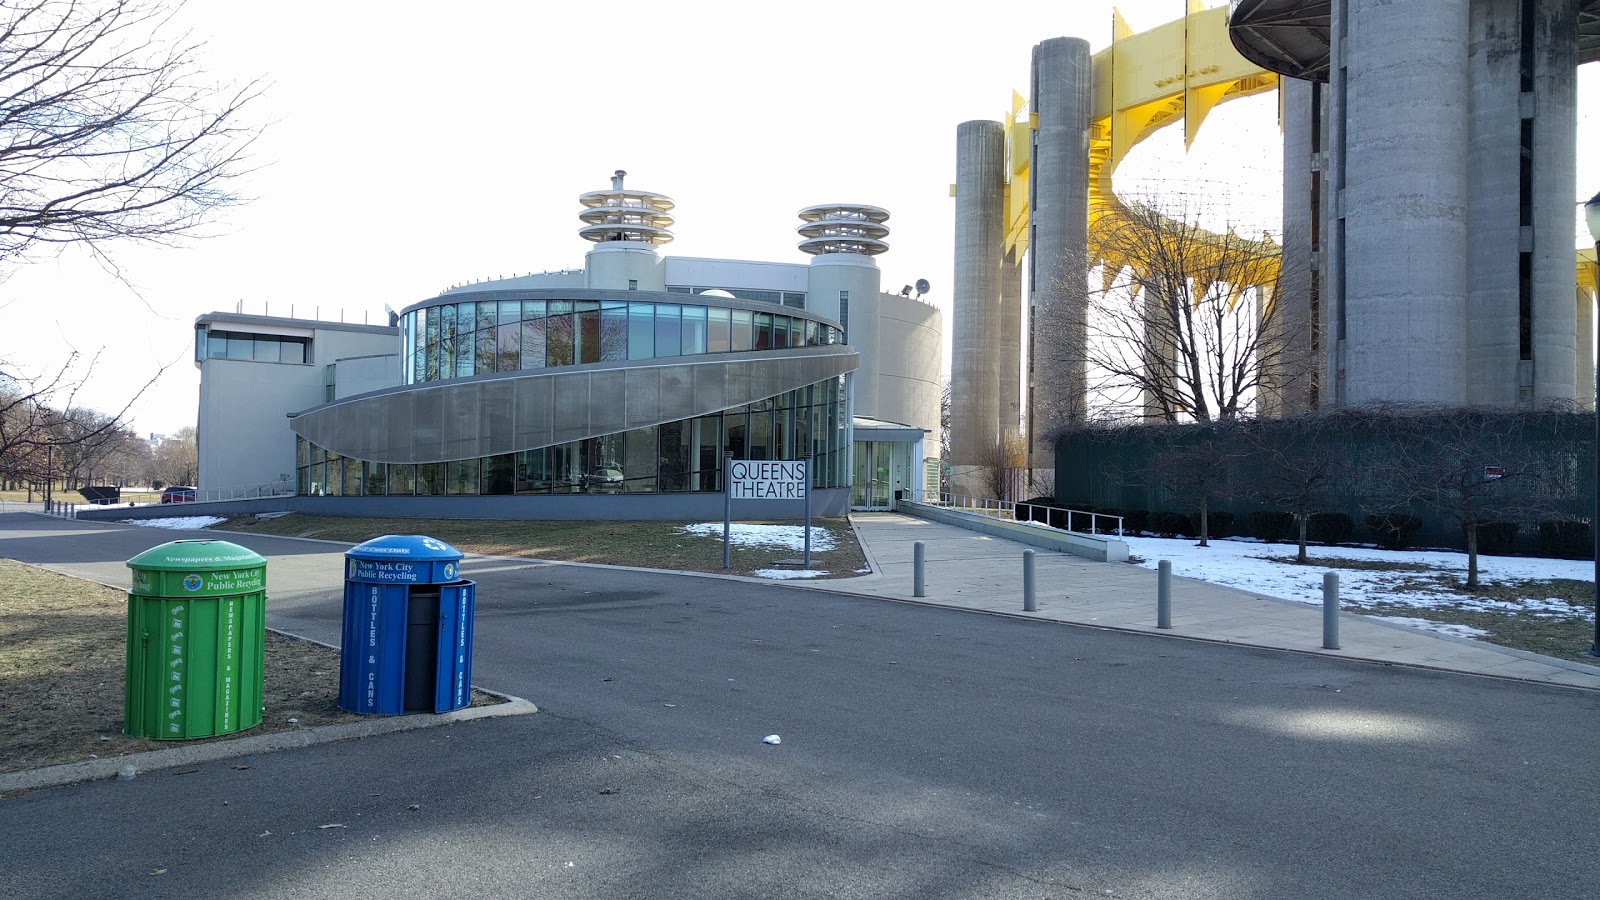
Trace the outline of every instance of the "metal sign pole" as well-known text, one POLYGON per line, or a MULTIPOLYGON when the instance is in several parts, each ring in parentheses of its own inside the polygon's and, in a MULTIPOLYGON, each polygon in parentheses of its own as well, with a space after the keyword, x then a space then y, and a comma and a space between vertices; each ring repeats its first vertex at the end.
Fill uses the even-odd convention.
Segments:
POLYGON ((725 512, 723 536, 724 540, 724 547, 722 569, 730 569, 731 499, 731 474, 732 452, 725 452, 723 468, 723 483, 725 498, 725 512))
POLYGON ((812 507, 810 474, 812 457, 808 454, 803 461, 802 482, 804 493, 804 549, 803 568, 809 571, 811 552, 811 515, 812 507))

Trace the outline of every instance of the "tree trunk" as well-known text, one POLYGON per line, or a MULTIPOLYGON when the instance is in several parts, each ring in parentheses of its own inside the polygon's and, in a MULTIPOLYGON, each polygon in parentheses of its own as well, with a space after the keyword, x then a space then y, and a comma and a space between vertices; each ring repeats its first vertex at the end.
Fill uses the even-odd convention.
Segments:
POLYGON ((1209 530, 1208 529, 1208 505, 1206 497, 1202 496, 1200 502, 1200 536, 1199 547, 1208 547, 1209 530))
POLYGON ((1475 590, 1478 586, 1478 529, 1477 522, 1466 524, 1466 530, 1468 562, 1468 573, 1466 587, 1475 590))
POLYGON ((1297 515, 1296 517, 1298 528, 1298 550, 1296 562, 1300 564, 1308 564, 1307 546, 1308 515, 1297 515))

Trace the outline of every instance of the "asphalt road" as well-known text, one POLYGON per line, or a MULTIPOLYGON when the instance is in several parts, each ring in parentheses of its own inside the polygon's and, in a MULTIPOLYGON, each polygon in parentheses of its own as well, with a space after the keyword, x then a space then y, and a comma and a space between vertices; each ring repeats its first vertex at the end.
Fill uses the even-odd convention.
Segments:
MULTIPOLYGON (((541 714, 365 739, 0 799, 0 897, 842 897, 1013 898, 1547 897, 1585 895, 1600 879, 1596 843, 1600 694, 867 600, 744 582, 478 559, 464 568, 480 584, 474 681, 537 702, 541 714)), ((94 574, 177 534, 0 516, 0 555, 94 574)), ((271 625, 337 642, 339 602, 314 569, 337 562, 337 547, 230 535, 270 558, 271 625)))

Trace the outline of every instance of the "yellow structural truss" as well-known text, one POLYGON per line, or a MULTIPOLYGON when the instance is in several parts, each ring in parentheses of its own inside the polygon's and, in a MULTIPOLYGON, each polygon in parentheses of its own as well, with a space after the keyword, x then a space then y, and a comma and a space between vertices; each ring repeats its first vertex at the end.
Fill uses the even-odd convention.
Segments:
MULTIPOLYGON (((1113 44, 1093 56, 1094 91, 1089 140, 1089 266, 1102 265, 1107 283, 1122 269, 1140 265, 1123 251, 1097 240, 1111 217, 1127 216, 1127 209, 1113 191, 1112 175, 1132 147, 1159 129, 1183 122, 1186 148, 1191 145, 1205 117, 1221 102, 1262 93, 1276 88, 1279 76, 1245 60, 1233 47, 1227 33, 1227 7, 1205 9, 1201 0, 1189 0, 1186 17, 1136 34, 1118 12, 1113 11, 1113 44)), ((1025 100, 1013 91, 1012 109, 1006 120, 1008 162, 1003 207, 1005 219, 1004 249, 1019 258, 1027 248, 1031 133, 1038 125, 1036 113, 1024 110, 1025 100)), ((1261 284, 1272 284, 1278 273, 1279 246, 1269 240, 1258 240, 1252 256, 1264 260, 1256 275, 1261 284)), ((1235 292, 1253 285, 1233 285, 1235 292)), ((1232 252, 1237 253, 1239 244, 1235 237, 1232 252)))
MULTIPOLYGON (((1185 17, 1136 34, 1118 11, 1113 11, 1113 45, 1093 55, 1094 92, 1089 135, 1088 261, 1091 268, 1100 264, 1107 288, 1121 270, 1142 266, 1113 243, 1104 244, 1096 237, 1116 222, 1104 220, 1130 214, 1113 190, 1112 175, 1133 147, 1160 128, 1182 123, 1188 149, 1209 113, 1223 102, 1264 93, 1277 87, 1279 76, 1246 60, 1233 46, 1228 35, 1228 7, 1205 8, 1202 0, 1188 0, 1185 17)), ((1031 131, 1038 128, 1037 113, 1026 109, 1025 98, 1013 91, 1011 110, 1005 121, 1008 162, 1003 202, 1005 229, 1003 251, 1020 260, 1028 244, 1031 131)), ((1249 255, 1262 263, 1251 272, 1255 284, 1231 284, 1234 295, 1248 287, 1274 286, 1280 270, 1281 248, 1269 239, 1253 240, 1235 236, 1230 253, 1237 254, 1241 238, 1258 251, 1249 255)), ((1590 249, 1578 252, 1575 271, 1577 287, 1596 291, 1595 252, 1590 249)), ((1224 236, 1214 235, 1214 243, 1221 254, 1224 236)))

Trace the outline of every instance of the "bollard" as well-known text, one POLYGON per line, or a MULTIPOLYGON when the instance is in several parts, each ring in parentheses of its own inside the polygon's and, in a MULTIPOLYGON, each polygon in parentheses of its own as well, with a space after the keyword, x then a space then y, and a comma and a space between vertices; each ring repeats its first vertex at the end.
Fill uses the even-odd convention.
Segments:
POLYGON ((1024 611, 1033 612, 1037 610, 1035 588, 1035 551, 1030 549, 1023 552, 1023 575, 1024 611))
POLYGON ((1323 649, 1340 650, 1339 629, 1339 577, 1337 573, 1330 572, 1323 575, 1323 649))
POLYGON ((913 544, 914 556, 914 597, 922 598, 926 596, 925 577, 925 545, 923 541, 918 541, 913 544))
POLYGON ((1171 573, 1172 569, 1170 560, 1159 560, 1158 565, 1158 619, 1157 628, 1162 629, 1171 629, 1171 573))

